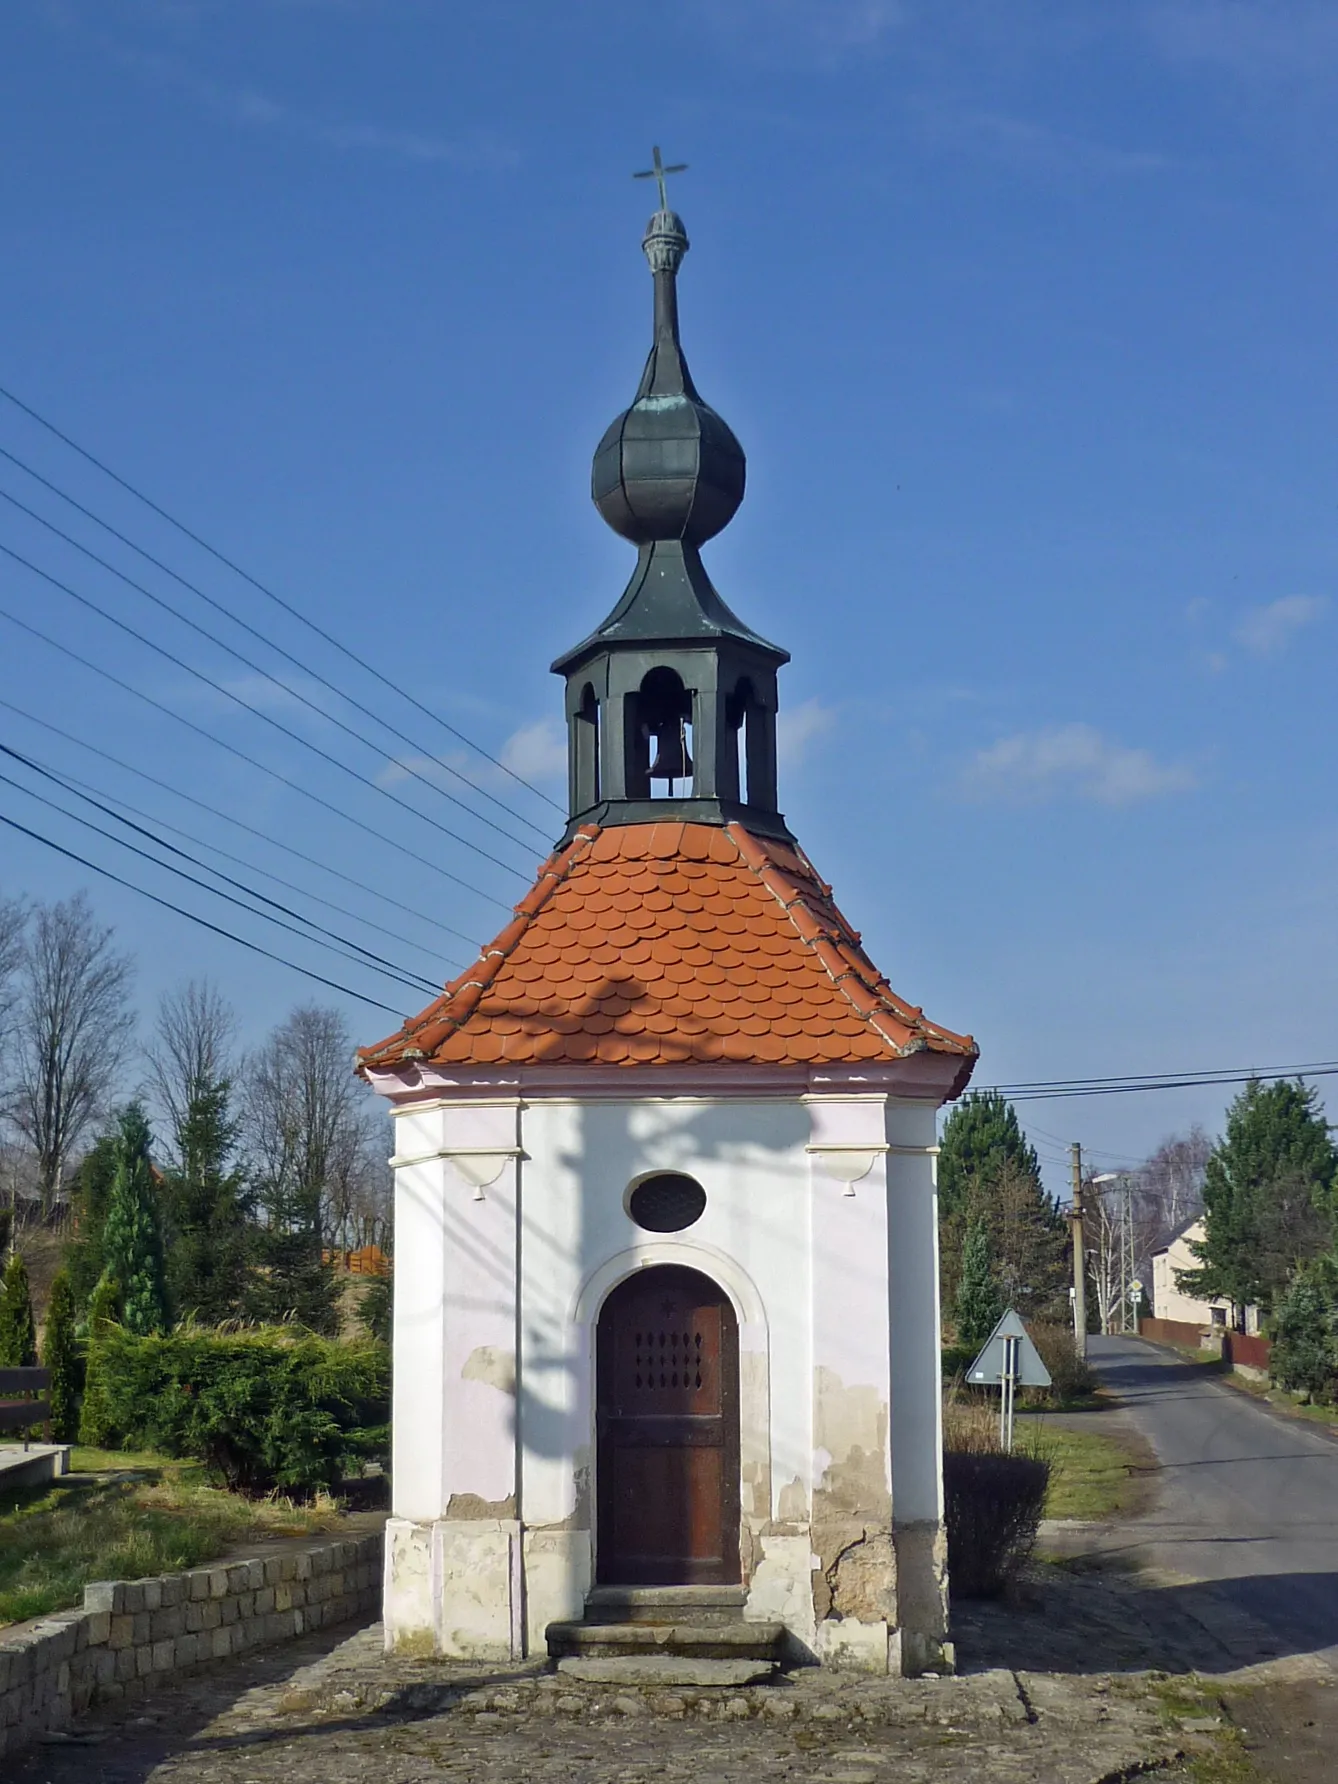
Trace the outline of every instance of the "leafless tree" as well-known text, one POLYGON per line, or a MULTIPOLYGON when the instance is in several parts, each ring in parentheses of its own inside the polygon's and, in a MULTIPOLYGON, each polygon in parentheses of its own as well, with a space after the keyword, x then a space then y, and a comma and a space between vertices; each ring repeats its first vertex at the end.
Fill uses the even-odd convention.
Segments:
POLYGON ((153 1038, 145 1050, 151 1084, 180 1163, 180 1136, 192 1102, 204 1091, 232 1078, 236 1017, 233 1008, 208 981, 193 980, 165 994, 160 1000, 153 1038))
POLYGON ((334 1247, 365 1231, 376 1200, 372 1161, 374 1144, 384 1153, 384 1118, 377 1115, 370 1094, 352 1072, 352 1040, 338 1011, 308 1005, 295 1010, 247 1064, 243 1098, 244 1143, 270 1219, 319 1221, 323 1242, 334 1247))
POLYGON ((1196 1125, 1186 1134, 1172 1135, 1165 1139, 1138 1171, 1138 1199, 1148 1218, 1147 1224, 1155 1229, 1154 1248, 1202 1210, 1204 1171, 1214 1143, 1202 1126, 1196 1125))
POLYGON ((21 962, 23 938, 28 912, 21 899, 0 899, 0 1060, 8 1038, 17 992, 17 973, 21 962))
POLYGON ((8 1116, 35 1156, 38 1193, 43 1216, 49 1215, 62 1186, 64 1172, 82 1135, 105 1109, 125 1056, 134 1023, 127 999, 134 969, 131 957, 113 950, 111 929, 97 923, 86 895, 81 892, 65 902, 35 906, 23 937, 17 973, 13 1017, 14 1067, 6 1098, 8 1116))

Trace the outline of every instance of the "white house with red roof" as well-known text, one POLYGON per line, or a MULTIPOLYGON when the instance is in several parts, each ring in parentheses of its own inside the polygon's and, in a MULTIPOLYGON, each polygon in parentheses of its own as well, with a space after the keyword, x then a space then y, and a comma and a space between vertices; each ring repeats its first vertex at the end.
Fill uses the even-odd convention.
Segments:
POLYGON ((743 495, 744 456, 727 425, 697 396, 679 346, 676 277, 688 239, 663 201, 644 240, 655 283, 655 340, 635 403, 611 426, 595 457, 594 496, 604 518, 639 548, 631 583, 605 624, 554 666, 567 680, 571 819, 508 927, 419 1017, 360 1055, 360 1069, 393 1106, 396 1138, 393 1513, 388 1529, 385 1619, 388 1646, 486 1660, 550 1652, 572 1670, 627 1653, 712 1663, 755 1677, 786 1656, 885 1673, 949 1665, 941 1458, 935 1111, 966 1086, 977 1049, 892 992, 779 814, 775 762, 776 673, 788 656, 739 622, 709 581, 698 548, 729 521, 743 495))

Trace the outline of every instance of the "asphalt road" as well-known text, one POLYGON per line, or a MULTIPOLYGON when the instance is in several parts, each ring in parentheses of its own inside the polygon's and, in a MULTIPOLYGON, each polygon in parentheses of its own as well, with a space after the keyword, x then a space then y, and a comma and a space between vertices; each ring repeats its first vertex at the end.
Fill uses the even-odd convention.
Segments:
POLYGON ((1133 1425, 1150 1442, 1161 1464, 1155 1506, 1124 1535, 1142 1563, 1183 1580, 1209 1582, 1224 1615, 1267 1630, 1277 1653, 1314 1654, 1338 1668, 1338 1440, 1273 1412, 1167 1351, 1135 1338, 1091 1338, 1090 1359, 1105 1383, 1118 1394, 1133 1425))

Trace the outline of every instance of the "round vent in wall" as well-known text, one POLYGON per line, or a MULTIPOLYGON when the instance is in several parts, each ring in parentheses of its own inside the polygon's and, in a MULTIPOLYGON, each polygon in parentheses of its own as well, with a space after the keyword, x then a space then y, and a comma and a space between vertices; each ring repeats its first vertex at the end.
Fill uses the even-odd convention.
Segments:
POLYGON ((696 1222, 705 1210, 706 1195, 699 1183, 682 1173, 661 1173, 644 1180, 633 1189, 628 1199, 627 1210, 634 1222, 645 1230, 664 1233, 681 1231, 696 1222))

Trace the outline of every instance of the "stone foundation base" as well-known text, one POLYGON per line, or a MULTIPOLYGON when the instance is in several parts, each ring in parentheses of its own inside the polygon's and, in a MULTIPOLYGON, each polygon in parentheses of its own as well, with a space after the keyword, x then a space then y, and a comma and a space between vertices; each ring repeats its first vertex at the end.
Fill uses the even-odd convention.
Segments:
MULTIPOLYGON (((508 1661, 544 1655, 548 1624, 581 1620, 594 1574, 589 1531, 526 1527, 508 1519, 440 1520, 426 1525, 392 1517, 385 1530, 384 1626, 386 1651, 459 1660, 508 1661)), ((938 1524, 894 1531, 899 1622, 835 1617, 815 1619, 812 1576, 818 1564, 807 1535, 761 1536, 762 1557, 753 1574, 743 1612, 746 1621, 781 1622, 790 1634, 793 1661, 870 1674, 911 1676, 954 1670, 947 1635, 943 1532, 938 1524)))
POLYGON ((386 1651, 456 1659, 511 1660, 545 1652, 544 1633, 549 1622, 579 1619, 592 1581, 589 1532, 523 1528, 517 1520, 440 1520, 427 1525, 393 1517, 386 1526, 384 1620, 386 1651))

